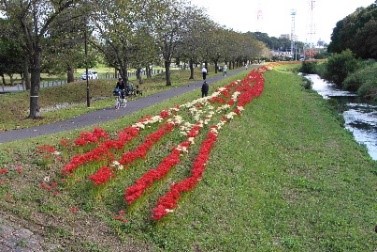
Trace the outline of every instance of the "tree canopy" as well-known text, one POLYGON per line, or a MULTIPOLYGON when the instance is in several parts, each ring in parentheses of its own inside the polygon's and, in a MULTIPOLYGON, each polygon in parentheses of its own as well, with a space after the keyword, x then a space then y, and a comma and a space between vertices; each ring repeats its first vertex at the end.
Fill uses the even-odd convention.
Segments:
POLYGON ((343 19, 337 22, 336 26, 333 30, 330 43, 328 48, 329 52, 339 53, 347 49, 349 49, 358 57, 365 59, 372 58, 377 60, 377 3, 374 3, 365 8, 361 7, 354 12, 343 19))

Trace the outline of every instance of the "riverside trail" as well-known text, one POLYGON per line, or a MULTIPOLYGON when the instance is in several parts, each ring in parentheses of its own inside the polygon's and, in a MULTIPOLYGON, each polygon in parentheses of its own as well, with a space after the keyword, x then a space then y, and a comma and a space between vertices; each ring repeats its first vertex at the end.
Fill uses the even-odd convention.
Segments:
MULTIPOLYGON (((116 119, 161 102, 180 95, 194 90, 198 90, 198 94, 200 93, 200 89, 203 82, 201 79, 178 87, 173 87, 168 90, 161 92, 132 101, 128 101, 125 109, 114 110, 113 107, 98 110, 72 118, 57 122, 34 127, 13 130, 0 132, 0 144, 3 143, 45 135, 77 129, 87 126, 96 125, 100 124, 104 122, 116 119)), ((206 79, 209 85, 224 78, 220 73, 212 77, 206 79)), ((227 77, 235 75, 242 71, 244 68, 239 68, 229 72, 228 73, 227 77)))

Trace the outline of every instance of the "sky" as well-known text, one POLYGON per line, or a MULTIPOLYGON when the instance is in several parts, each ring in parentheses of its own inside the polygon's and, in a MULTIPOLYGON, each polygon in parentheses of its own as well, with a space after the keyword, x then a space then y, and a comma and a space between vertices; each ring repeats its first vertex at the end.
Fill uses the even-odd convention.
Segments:
POLYGON ((296 36, 296 40, 303 42, 316 42, 320 39, 328 44, 331 40, 331 34, 337 22, 353 12, 359 7, 367 7, 376 1, 374 0, 272 0, 190 0, 191 4, 205 9, 210 19, 221 25, 239 32, 258 31, 266 33, 270 36, 278 37, 283 34, 291 34, 293 29, 296 36), (259 19, 257 18, 259 13, 261 14, 259 19))

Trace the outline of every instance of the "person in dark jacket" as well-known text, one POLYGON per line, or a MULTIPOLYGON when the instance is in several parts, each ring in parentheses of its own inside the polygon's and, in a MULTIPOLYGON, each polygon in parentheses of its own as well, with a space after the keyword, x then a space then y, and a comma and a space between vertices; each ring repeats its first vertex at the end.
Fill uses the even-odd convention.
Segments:
POLYGON ((209 87, 208 83, 205 81, 204 82, 202 85, 201 90, 202 94, 202 98, 208 95, 209 87))

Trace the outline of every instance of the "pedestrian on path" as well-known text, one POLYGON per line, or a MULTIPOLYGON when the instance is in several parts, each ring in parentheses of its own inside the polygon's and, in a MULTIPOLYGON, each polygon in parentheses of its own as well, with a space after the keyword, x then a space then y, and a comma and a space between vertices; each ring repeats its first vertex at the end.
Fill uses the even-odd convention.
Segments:
POLYGON ((203 80, 207 80, 206 79, 208 72, 205 66, 205 63, 203 63, 203 66, 201 72, 202 72, 203 80))
POLYGON ((206 81, 205 79, 204 83, 203 83, 201 88, 202 98, 208 96, 209 86, 207 82, 206 81))
POLYGON ((226 63, 223 68, 223 76, 227 76, 227 72, 228 68, 226 63))

